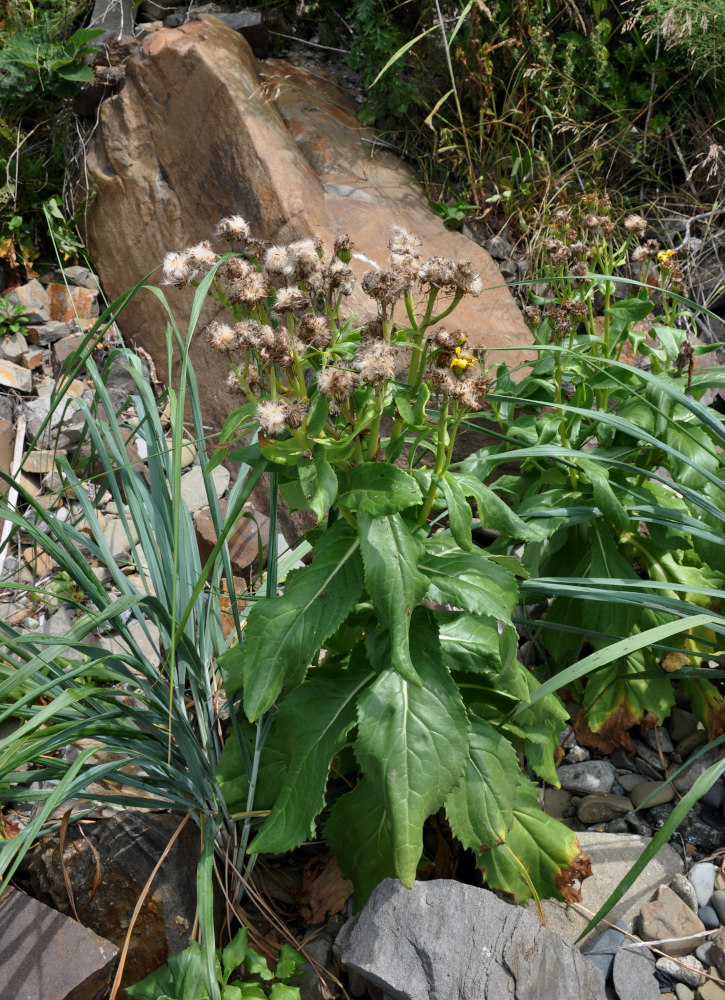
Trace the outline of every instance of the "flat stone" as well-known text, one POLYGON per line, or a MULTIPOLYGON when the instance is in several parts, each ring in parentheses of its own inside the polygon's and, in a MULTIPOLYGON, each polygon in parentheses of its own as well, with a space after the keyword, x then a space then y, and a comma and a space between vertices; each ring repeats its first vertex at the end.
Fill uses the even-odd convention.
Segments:
POLYGON ((675 994, 676 1000, 694 1000, 695 994, 690 988, 683 984, 678 982, 675 986, 675 994))
POLYGON ((717 929, 720 925, 720 920, 718 914, 712 906, 707 905, 699 908, 697 912, 698 917, 703 923, 706 929, 711 930, 717 929))
POLYGON ((75 331, 72 323, 52 321, 43 323, 30 324, 26 330, 26 337, 29 342, 39 347, 47 346, 69 335, 75 331))
POLYGON ((21 892, 11 888, 4 894, 0 903, 0 940, 2 944, 2 960, 0 964, 0 995, 5 1000, 102 1000, 109 992, 119 951, 116 946, 79 923, 21 892))
MULTIPOLYGON (((246 511, 251 516, 241 517, 228 536, 227 542, 234 575, 243 577, 247 569, 258 563, 260 543, 264 555, 269 539, 269 517, 256 511, 246 511)), ((204 508, 194 516, 194 524, 202 562, 209 557, 218 537, 215 530, 209 508, 204 508)), ((227 507, 223 500, 220 505, 223 514, 227 507)))
POLYGON ((208 504, 206 489, 206 481, 211 478, 214 490, 218 498, 222 496, 229 485, 230 473, 224 466, 217 466, 209 476, 205 477, 200 466, 196 466, 181 477, 181 493, 185 504, 190 513, 194 514, 208 504))
MULTIPOLYGON (((619 834, 584 831, 577 834, 581 850, 590 856, 593 874, 581 884, 582 907, 591 913, 598 911, 650 842, 650 838, 634 834, 619 834)), ((675 874, 682 873, 683 863, 676 851, 666 843, 648 864, 624 896, 606 916, 610 922, 625 921, 627 929, 631 929, 643 903, 647 902, 660 884, 669 882, 675 874)), ((542 907, 548 928, 574 943, 591 917, 560 900, 542 900, 542 907)), ((589 942, 599 931, 593 930, 584 941, 589 942)), ((527 905, 533 914, 537 910, 531 900, 527 905)))
POLYGON ((137 543, 139 538, 137 529, 130 517, 126 518, 130 534, 130 540, 120 517, 111 517, 103 530, 103 534, 112 556, 116 559, 130 552, 132 545, 137 543))
POLYGON ((7 360, 12 361, 17 363, 22 354, 27 350, 27 341, 21 332, 16 332, 2 339, 2 356, 7 360))
POLYGON ((611 763, 601 760, 592 760, 572 765, 564 765, 558 769, 558 776, 562 787, 572 792, 586 795, 591 794, 606 794, 610 791, 615 778, 615 769, 611 763))
POLYGON ((612 973, 613 984, 618 996, 619 1000, 660 1000, 660 990, 655 974, 655 961, 648 949, 638 948, 620 948, 614 958, 612 973))
POLYGON ((29 350, 22 354, 18 360, 21 366, 32 371, 36 370, 42 367, 45 362, 45 352, 41 349, 29 350))
POLYGON ((634 788, 639 785, 647 782, 647 779, 643 776, 637 773, 626 772, 618 775, 616 780, 626 792, 631 793, 634 788))
POLYGON ((627 930, 625 921, 619 920, 614 927, 609 927, 582 947, 581 952, 594 964, 602 970, 605 980, 608 980, 616 952, 628 939, 623 932, 627 930))
POLYGON ((571 794, 564 790, 551 787, 546 787, 544 791, 543 802, 543 806, 544 810, 548 815, 561 821, 569 814, 569 810, 571 799, 571 794))
POLYGON ((663 727, 656 727, 642 733, 643 740, 649 748, 656 752, 659 750, 666 754, 672 752, 674 748, 669 732, 663 727))
POLYGON ((717 969, 722 977, 725 975, 725 931, 722 931, 710 940, 709 960, 717 969))
POLYGON ((33 449, 27 456, 24 463, 23 468, 26 473, 44 475, 55 468, 55 461, 58 455, 63 453, 42 449, 33 449))
POLYGON ((704 967, 698 959, 691 955, 681 964, 670 957, 659 957, 656 962, 656 968, 670 976, 677 981, 691 987, 696 988, 703 980, 704 967))
POLYGON ((674 707, 670 714, 667 724, 670 734, 674 744, 678 744, 686 737, 690 735, 698 729, 699 723, 695 715, 691 712, 678 707, 674 707))
POLYGON ((50 397, 35 397, 26 401, 24 407, 27 420, 26 437, 30 442, 39 432, 46 419, 45 430, 50 438, 50 432, 70 421, 75 414, 79 412, 80 407, 76 399, 65 399, 56 403, 51 416, 51 402, 50 397))
POLYGON ((710 904, 715 910, 719 917, 721 922, 725 925, 725 891, 718 889, 712 893, 710 904))
POLYGON ((715 851, 723 845, 724 839, 721 825, 717 828, 707 822, 695 812, 690 812, 678 827, 678 831, 685 841, 693 844, 707 852, 715 851))
POLYGON ((640 806, 648 796, 652 796, 648 802, 646 808, 651 808, 660 804, 672 801, 674 797, 675 793, 671 784, 667 782, 657 781, 645 781, 638 784, 631 792, 631 799, 635 808, 640 806))
POLYGON ((684 875, 677 874, 669 883, 674 892, 696 913, 699 905, 695 888, 690 880, 684 875))
POLYGON ((694 751, 707 743, 707 735, 704 729, 699 729, 686 737, 674 747, 676 752, 683 760, 688 758, 694 751))
POLYGON ((654 901, 644 904, 640 910, 639 933, 643 940, 652 941, 675 938, 680 939, 656 945, 660 950, 673 957, 680 957, 692 953, 703 939, 693 936, 705 931, 705 927, 698 917, 676 893, 667 886, 661 886, 654 901))
POLYGON ((83 334, 79 333, 75 333, 62 338, 54 343, 52 349, 52 363, 54 371, 59 371, 68 357, 76 352, 82 343, 83 338, 83 334))
POLYGON ((31 392, 33 382, 30 370, 5 359, 0 359, 0 385, 15 389, 21 392, 31 392))
POLYGON ((548 1000, 604 1000, 605 990, 601 971, 580 954, 578 950, 547 929, 532 913, 504 902, 490 892, 450 880, 417 882, 408 890, 396 880, 386 879, 376 888, 363 910, 344 925, 333 947, 344 968, 351 968, 393 1000, 420 1000, 429 996, 441 1000, 458 1000, 463 997, 498 1000, 508 997, 541 998, 548 1000))
POLYGON ((699 987, 696 995, 698 1000, 725 1000, 725 989, 713 980, 707 980, 703 985, 699 987))
MULTIPOLYGON (((685 794, 692 786, 699 776, 705 772, 712 765, 722 760, 723 752, 721 747, 717 747, 704 754, 696 760, 689 764, 685 770, 673 780, 673 784, 676 790, 681 794, 685 794)), ((697 731, 702 733, 703 738, 705 738, 704 731, 697 731)))
POLYGON ((76 319, 91 319, 98 316, 98 294, 96 290, 72 285, 68 286, 58 283, 51 283, 46 286, 46 291, 50 300, 50 319, 57 322, 69 322, 76 319))
POLYGON ((632 811, 633 807, 632 802, 628 797, 619 795, 588 795, 581 800, 577 808, 577 817, 582 823, 590 825, 611 820, 623 816, 632 811))
POLYGON ((10 303, 21 304, 26 307, 25 318, 30 323, 43 323, 48 321, 50 317, 50 298, 40 282, 36 278, 10 291, 6 297, 10 303))

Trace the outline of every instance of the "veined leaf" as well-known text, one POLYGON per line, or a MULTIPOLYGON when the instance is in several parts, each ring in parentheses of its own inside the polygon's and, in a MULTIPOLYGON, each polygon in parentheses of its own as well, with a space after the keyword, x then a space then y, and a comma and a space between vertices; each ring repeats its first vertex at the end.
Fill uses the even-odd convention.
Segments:
POLYGON ((617 726, 626 728, 639 722, 647 713, 653 713, 659 726, 669 714, 674 704, 674 689, 669 677, 663 670, 660 677, 649 676, 658 669, 650 650, 639 650, 622 659, 613 662, 589 676, 585 690, 584 701, 588 724, 593 732, 601 730, 609 720, 618 719, 617 726))
POLYGON ((358 695, 374 675, 368 664, 364 663, 357 668, 346 669, 317 667, 308 680, 284 699, 275 719, 275 726, 281 738, 287 763, 286 779, 279 789, 273 809, 251 845, 253 853, 282 852, 294 849, 305 839, 314 835, 314 821, 324 807, 326 785, 332 758, 339 751, 356 720, 356 706, 358 695))
POLYGON ((487 557, 483 551, 474 548, 470 553, 462 553, 459 549, 435 536, 426 540, 426 553, 419 566, 431 580, 427 595, 430 600, 442 604, 451 604, 475 614, 490 616, 508 623, 518 598, 518 587, 514 576, 487 557))
POLYGON ((291 688, 302 682, 309 664, 324 642, 343 622, 359 597, 363 583, 358 536, 342 519, 324 533, 317 545, 312 565, 290 572, 283 596, 260 601, 251 610, 244 633, 244 641, 220 657, 227 693, 231 694, 243 686, 245 711, 251 722, 272 706, 283 688, 291 688))
POLYGON ((410 619, 414 609, 426 592, 428 581, 418 568, 418 562, 422 553, 421 543, 413 536, 398 513, 376 518, 361 511, 358 520, 366 587, 381 621, 390 631, 392 665, 405 679, 415 684, 421 683, 410 656, 409 645, 410 619))
POLYGON ((453 833, 466 848, 479 852, 503 842, 514 820, 511 789, 518 781, 519 767, 514 748, 502 734, 485 721, 472 717, 469 744, 469 759, 463 781, 451 792, 445 803, 446 814, 453 833))
POLYGON ((455 479, 465 496, 472 496, 475 500, 481 522, 484 527, 498 530, 515 539, 526 541, 539 541, 543 536, 542 532, 537 528, 524 522, 494 491, 473 476, 456 474, 455 479))
POLYGON ((465 772, 468 748, 468 720, 457 686, 441 661, 435 626, 430 615, 419 608, 411 631, 411 650, 423 687, 412 685, 393 669, 385 670, 360 698, 358 712, 358 736, 356 754, 364 774, 378 790, 392 823, 393 854, 396 874, 406 886, 412 887, 422 851, 422 827, 426 818, 438 810, 465 772))
POLYGON ((442 491, 447 504, 451 535, 463 551, 470 551, 472 547, 471 510, 460 487, 457 477, 449 473, 442 476, 433 476, 434 481, 442 491))
POLYGON ((506 835, 505 843, 482 855, 480 862, 485 881, 491 886, 512 894, 517 903, 524 903, 532 894, 528 879, 541 897, 562 897, 560 886, 557 880, 572 863, 580 852, 575 833, 561 823, 544 813, 538 803, 536 787, 519 771, 518 783, 509 790, 513 800, 513 823, 506 835))
POLYGON ((501 652, 501 640, 504 635, 511 642, 518 642, 518 634, 514 626, 491 617, 468 614, 464 612, 437 612, 436 617, 439 623, 439 631, 443 660, 450 669, 469 672, 499 671, 502 667, 501 652))
POLYGON ((317 455, 312 463, 301 463, 298 468, 299 482, 304 498, 306 507, 315 513, 319 524, 335 500, 338 488, 337 476, 323 455, 317 455))
POLYGON ((366 462, 351 468, 342 479, 338 496, 339 502, 354 512, 362 512, 377 517, 382 515, 395 514, 404 509, 421 502, 422 496, 417 483, 411 475, 395 466, 381 462, 366 462))

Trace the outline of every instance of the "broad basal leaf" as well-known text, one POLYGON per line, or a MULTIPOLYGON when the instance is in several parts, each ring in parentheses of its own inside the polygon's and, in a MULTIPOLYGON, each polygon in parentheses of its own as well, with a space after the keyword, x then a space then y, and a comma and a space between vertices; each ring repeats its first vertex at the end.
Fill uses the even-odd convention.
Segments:
POLYGON ((358 523, 366 586, 380 620, 390 631, 392 665, 402 676, 416 684, 421 684, 411 659, 409 648, 409 629, 412 612, 426 592, 428 581, 418 568, 418 562, 422 553, 421 543, 416 539, 398 514, 380 517, 374 517, 361 511, 358 518, 358 523))
POLYGON ((422 501, 422 496, 416 480, 402 469, 384 462, 366 462, 351 468, 345 475, 340 484, 339 502, 354 512, 362 512, 377 517, 388 514, 394 514, 422 501))
POLYGON ((444 663, 453 671, 479 672, 500 671, 502 664, 501 647, 504 637, 511 643, 518 644, 518 634, 514 626, 493 618, 461 612, 442 612, 436 612, 436 618, 439 623, 439 633, 444 663))
POLYGON ((606 724, 608 734, 614 723, 618 731, 624 730, 639 722, 648 712, 655 716, 659 726, 667 718, 674 704, 674 689, 669 677, 663 670, 660 677, 656 676, 658 668, 651 650, 639 650, 624 659, 618 660, 592 674, 588 679, 584 695, 584 704, 590 729, 595 733, 601 731, 606 724))
POLYGON ((337 476, 323 455, 317 455, 312 463, 301 463, 298 468, 299 481, 306 507, 314 512, 318 518, 318 522, 322 520, 335 500, 338 488, 337 476))
POLYGON ((392 668, 384 671, 359 699, 356 754, 364 774, 373 784, 391 818, 395 873, 407 887, 412 886, 422 851, 422 826, 427 817, 438 810, 463 775, 468 754, 468 721, 458 688, 441 661, 435 626, 430 615, 419 608, 411 632, 411 653, 422 682, 422 688, 410 683, 392 668))
POLYGON ((479 852, 503 842, 514 820, 511 790, 518 780, 519 767, 515 751, 505 736, 485 722, 473 716, 469 741, 469 758, 463 781, 450 793, 445 803, 446 815, 454 835, 467 848, 479 852))
POLYGON ((518 599, 518 588, 515 576, 491 560, 480 549, 474 549, 469 553, 464 553, 450 541, 434 536, 426 541, 426 553, 419 566, 430 580, 427 596, 430 600, 443 605, 450 604, 475 614, 490 616, 508 623, 518 599))
POLYGON ((540 897, 561 897, 561 876, 580 853, 575 833, 561 823, 544 813, 538 804, 537 789, 520 771, 517 784, 511 787, 514 820, 503 844, 483 854, 479 859, 485 881, 492 887, 512 894, 517 903, 523 903, 532 896, 529 879, 540 897))
POLYGON ((312 564, 290 573, 283 596, 259 601, 251 610, 244 633, 244 641, 220 657, 227 693, 231 695, 243 685, 245 713, 252 721, 271 707, 283 688, 290 689, 303 681, 308 665, 326 640, 343 622, 359 597, 363 584, 362 569, 357 534, 342 519, 323 533, 316 546, 312 564))
POLYGON ((279 853, 294 849, 305 839, 314 835, 314 821, 325 805, 325 789, 332 759, 342 746, 356 719, 356 706, 358 695, 374 675, 363 658, 359 666, 344 670, 337 666, 316 668, 307 681, 284 698, 276 716, 274 725, 281 738, 287 766, 286 778, 279 788, 273 809, 251 845, 253 853, 279 853))
POLYGON ((392 832, 392 821, 372 783, 363 778, 352 791, 343 795, 333 806, 324 832, 331 852, 335 855, 343 875, 354 883, 354 910, 362 908, 375 888, 383 879, 396 876, 392 832))
MULTIPOLYGON (((228 736, 218 762, 215 774, 230 814, 240 814, 247 810, 249 782, 246 763, 233 730, 228 736)), ((263 746, 258 767, 253 809, 270 810, 274 805, 278 790, 286 777, 286 760, 281 748, 277 729, 273 726, 263 746)), ((256 727, 241 717, 239 723, 241 737, 245 745, 249 761, 253 760, 256 738, 256 727)))
POLYGON ((452 536, 463 551, 470 551, 472 547, 472 530, 471 525, 472 519, 471 510, 458 481, 459 477, 450 473, 440 476, 433 476, 434 480, 444 495, 448 511, 449 523, 452 536))
POLYGON ((486 528, 491 528, 500 531, 509 537, 525 541, 533 541, 540 540, 543 536, 537 527, 527 524, 490 488, 473 476, 463 475, 456 475, 456 480, 464 495, 474 497, 482 525, 486 528))

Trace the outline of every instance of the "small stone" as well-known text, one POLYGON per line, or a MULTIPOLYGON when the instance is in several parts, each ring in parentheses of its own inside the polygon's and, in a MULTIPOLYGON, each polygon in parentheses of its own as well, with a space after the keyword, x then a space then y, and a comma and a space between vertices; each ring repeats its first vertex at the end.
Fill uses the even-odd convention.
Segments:
POLYGON ((590 752, 585 748, 575 745, 568 752, 565 759, 566 764, 573 764, 585 762, 590 759, 590 752))
POLYGON ((654 973, 655 965, 654 959, 648 949, 638 948, 620 948, 615 955, 612 970, 613 985, 620 1000, 660 1000, 660 989, 654 973))
POLYGON ((200 466, 196 466, 181 478, 181 495, 191 515, 208 505, 206 490, 206 479, 211 477, 217 497, 221 497, 228 487, 230 476, 229 470, 221 466, 217 466, 208 477, 205 477, 200 466))
POLYGON ((580 822, 588 825, 608 821, 623 816, 632 811, 632 802, 628 797, 616 795, 588 795, 582 799, 577 809, 577 816, 580 822))
POLYGON ((634 813, 626 818, 628 827, 633 833, 649 838, 652 836, 652 828, 641 815, 634 813))
POLYGON ((622 787, 629 793, 638 785, 645 783, 648 780, 640 774, 628 772, 618 775, 617 780, 622 787))
POLYGON ((67 358, 77 351, 83 339, 83 334, 76 333, 67 336, 54 343, 52 349, 52 361, 53 367, 56 372, 60 370, 67 358))
POLYGON ((130 552, 133 543, 135 546, 139 539, 138 533, 135 526, 130 518, 126 518, 130 534, 130 539, 124 527, 123 520, 119 517, 112 517, 104 529, 103 534, 112 556, 117 559, 121 556, 130 552))
POLYGON ((19 286, 8 293, 6 297, 10 303, 21 304, 26 307, 25 317, 29 324, 47 322, 49 318, 50 299, 46 291, 37 279, 32 279, 31 281, 19 286))
POLYGON ((647 810, 648 819, 653 829, 659 830, 673 811, 674 807, 671 803, 664 803, 647 810))
POLYGON ((696 913, 699 906, 696 892, 694 886, 686 876, 682 874, 676 874, 670 882, 670 888, 696 913))
POLYGON ((725 931, 721 931, 715 938, 711 940, 711 946, 709 954, 710 959, 721 975, 725 975, 725 931))
POLYGON ((17 363, 22 355, 27 349, 27 342, 22 333, 16 332, 2 339, 2 356, 7 360, 12 361, 17 363))
POLYGON ((637 785, 631 792, 631 799, 635 808, 639 807, 645 800, 649 798, 646 808, 651 808, 657 805, 670 802, 674 797, 675 793, 671 784, 667 782, 655 781, 645 781, 637 785))
POLYGON ((634 739, 632 743, 636 751, 639 764, 645 763, 648 767, 653 769, 658 775, 665 771, 665 766, 658 752, 652 749, 641 741, 634 739))
POLYGON ((698 721, 696 717, 692 712, 676 707, 672 709, 668 722, 668 726, 671 738, 675 744, 679 744, 683 739, 695 732, 698 728, 698 721))
POLYGON ((703 862, 693 866, 688 873, 688 878, 695 891, 699 907, 709 904, 714 891, 715 866, 707 862, 703 862))
MULTIPOLYGON (((687 759, 694 751, 707 743, 707 736, 704 729, 698 729, 680 742, 675 748, 675 752, 683 759, 687 759)), ((696 780, 693 778, 692 783, 696 780)))
POLYGON ((707 905, 699 908, 697 912, 699 918, 703 923, 706 929, 711 930, 717 929, 720 925, 720 921, 718 915, 712 906, 707 905))
POLYGON ((96 290, 74 286, 67 287, 66 285, 58 283, 50 283, 45 287, 50 301, 50 319, 59 322, 69 322, 75 319, 90 319, 98 315, 98 294, 96 290))
POLYGON ((607 794, 611 789, 615 776, 615 769, 608 761, 596 760, 592 760, 572 765, 564 765, 558 769, 558 775, 562 786, 570 791, 586 795, 591 794, 607 794))
POLYGON ((700 800, 703 804, 710 806, 714 809, 720 809, 725 799, 725 786, 719 779, 703 795, 700 800))
POLYGON ((18 360, 21 366, 31 371, 41 368, 45 360, 45 352, 41 349, 28 350, 21 355, 18 360))
POLYGON ((32 373, 27 369, 10 361, 0 359, 0 385, 15 389, 22 392, 30 392, 32 389, 32 373))
POLYGON ((676 893, 667 886, 660 886, 655 900, 642 906, 639 919, 640 935, 644 940, 651 941, 676 938, 680 940, 668 941, 657 946, 661 951, 673 957, 680 957, 691 953, 700 944, 700 939, 694 936, 705 931, 705 927, 698 917, 676 893))
POLYGON ((723 844, 723 836, 721 830, 715 828, 707 823, 696 813, 692 811, 679 826, 678 831, 685 841, 693 844, 705 851, 709 852, 717 850, 723 844))
POLYGON ((704 941, 695 951, 695 956, 704 966, 708 967, 713 964, 712 953, 712 941, 704 941))
POLYGON ((725 890, 725 873, 719 866, 716 870, 715 881, 715 889, 719 891, 720 890, 725 890))
POLYGON ((716 912, 719 918, 721 923, 725 924, 725 892, 721 889, 716 889, 712 894, 710 904, 716 912))
POLYGON ((43 323, 31 323, 26 330, 26 338, 32 344, 38 347, 42 347, 50 345, 74 332, 72 324, 53 321, 43 323))
POLYGON ((568 815, 571 797, 570 793, 564 790, 551 787, 547 787, 544 791, 543 806, 545 812, 550 816, 561 821, 568 815))
POLYGON ((695 988, 701 983, 704 970, 702 963, 692 956, 688 956, 686 960, 682 964, 669 957, 661 957, 656 960, 656 968, 665 973, 676 981, 695 988))
POLYGON ((628 940, 623 932, 628 930, 626 921, 619 919, 614 927, 608 928, 581 948, 582 954, 586 955, 590 961, 602 970, 605 980, 608 979, 615 955, 623 943, 628 940))
POLYGON ((675 984, 675 995, 678 1000, 694 1000, 696 994, 684 984, 679 982, 675 984))
POLYGON ((664 727, 656 727, 642 733, 643 740, 651 749, 657 753, 658 749, 665 753, 671 753, 674 748, 670 735, 664 727))
MULTIPOLYGON (((699 987, 696 995, 699 1000, 725 1000, 725 989, 713 980, 707 980, 703 985, 699 987)), ((714 973, 717 974, 717 969, 714 973)))
POLYGON ((55 460, 59 453, 54 451, 41 449, 35 449, 29 453, 25 460, 23 467, 24 472, 42 475, 52 471, 55 467, 55 460))

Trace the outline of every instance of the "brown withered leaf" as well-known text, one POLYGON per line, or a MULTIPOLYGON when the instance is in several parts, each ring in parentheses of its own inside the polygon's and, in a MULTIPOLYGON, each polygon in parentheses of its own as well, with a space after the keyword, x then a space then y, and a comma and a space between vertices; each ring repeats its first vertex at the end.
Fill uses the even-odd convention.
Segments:
POLYGON ((578 745, 587 747, 605 755, 612 753, 618 747, 622 748, 631 756, 635 755, 628 730, 638 722, 626 705, 621 705, 619 709, 610 715, 602 726, 596 732, 592 731, 583 717, 577 718, 574 726, 578 745))
POLYGON ((682 652, 676 652, 672 651, 665 656, 661 662, 662 668, 669 673, 676 672, 685 666, 690 662, 690 656, 682 652))
POLYGON ((305 927, 322 923, 342 910, 348 898, 352 895, 353 887, 351 882, 343 878, 335 857, 329 854, 322 854, 311 859, 304 867, 302 883, 297 894, 298 911, 305 927))
POLYGON ((573 885, 577 881, 580 885, 584 880, 592 875, 590 856, 580 851, 569 867, 561 871, 555 878, 555 882, 565 901, 570 904, 582 901, 581 891, 573 885))

